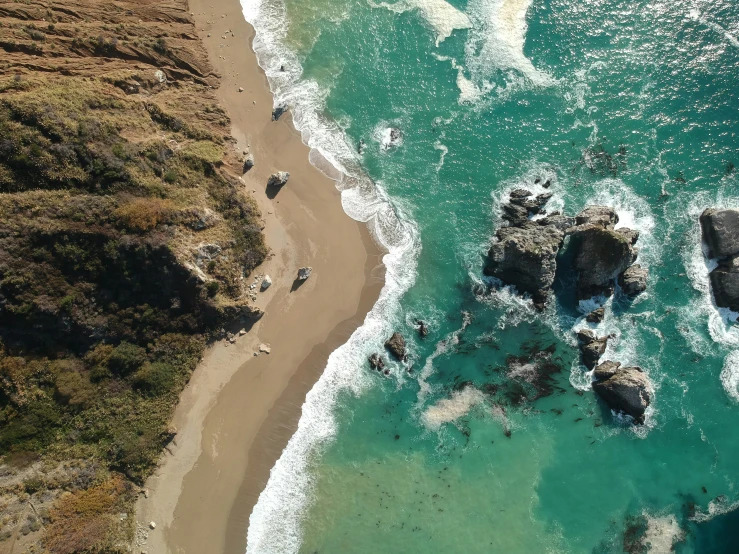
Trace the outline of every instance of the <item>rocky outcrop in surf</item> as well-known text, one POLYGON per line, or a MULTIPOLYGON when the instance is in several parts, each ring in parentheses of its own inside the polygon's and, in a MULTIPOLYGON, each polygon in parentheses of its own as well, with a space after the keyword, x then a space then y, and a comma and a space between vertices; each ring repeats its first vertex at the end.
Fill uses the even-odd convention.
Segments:
POLYGON ((612 410, 631 416, 637 424, 643 423, 646 410, 650 404, 652 399, 651 384, 648 378, 640 367, 622 367, 619 362, 606 361, 596 367, 593 375, 595 379, 593 388, 612 410))
POLYGON ((496 239, 488 253, 488 261, 484 271, 485 275, 497 278, 505 284, 514 285, 520 294, 531 294, 535 306, 541 310, 551 295, 557 264, 557 259, 566 237, 570 237, 569 248, 573 250, 573 269, 578 272, 577 297, 582 300, 598 296, 612 296, 617 280, 627 296, 634 297, 646 289, 648 271, 635 263, 639 250, 634 246, 640 237, 638 232, 627 228, 615 229, 619 217, 611 208, 602 206, 589 206, 572 219, 557 212, 535 220, 533 216, 546 214, 544 207, 553 194, 549 192, 536 195, 525 189, 515 189, 510 194, 509 202, 502 207, 502 218, 509 224, 496 232, 496 239))
POLYGON ((594 369, 600 358, 605 352, 609 336, 598 337, 591 331, 586 329, 578 332, 577 335, 579 347, 583 364, 590 370, 594 369))
POLYGON ((402 334, 395 332, 385 343, 385 347, 398 361, 405 361, 407 358, 406 343, 402 334))
POLYGON ((701 215, 700 220, 703 240, 707 248, 707 257, 712 258, 718 258, 718 265, 709 273, 711 287, 716 305, 721 308, 727 308, 733 311, 739 311, 739 210, 707 208, 701 215))
POLYGON ((524 189, 516 189, 510 195, 510 202, 503 206, 503 218, 510 224, 497 230, 495 241, 488 251, 488 262, 484 270, 485 275, 496 278, 505 284, 514 285, 519 293, 532 295, 535 307, 542 309, 552 293, 556 267, 556 258, 562 246, 565 235, 563 228, 570 221, 559 221, 556 215, 536 221, 530 219, 530 215, 542 213, 544 206, 551 197, 550 192, 536 196, 524 189))
POLYGON ((577 294, 579 299, 587 299, 596 296, 609 296, 613 294, 616 279, 632 266, 636 259, 638 252, 634 246, 639 234, 629 229, 614 229, 619 217, 611 208, 600 206, 590 206, 576 216, 576 226, 566 231, 571 238, 571 246, 574 250, 573 268, 578 272, 577 294))
POLYGON ((542 309, 551 295, 557 266, 557 259, 566 237, 570 237, 570 248, 573 252, 573 269, 578 272, 577 297, 582 300, 597 296, 611 296, 617 281, 622 284, 625 294, 632 297, 646 290, 647 270, 633 265, 639 252, 635 246, 639 233, 630 229, 615 229, 619 217, 611 208, 600 206, 589 206, 573 218, 555 212, 538 219, 531 219, 536 215, 546 215, 544 207, 553 194, 549 192, 536 195, 525 189, 515 189, 510 193, 509 202, 502 206, 502 217, 508 225, 497 229, 496 239, 490 248, 484 273, 516 288, 520 294, 530 294, 536 307, 542 309))

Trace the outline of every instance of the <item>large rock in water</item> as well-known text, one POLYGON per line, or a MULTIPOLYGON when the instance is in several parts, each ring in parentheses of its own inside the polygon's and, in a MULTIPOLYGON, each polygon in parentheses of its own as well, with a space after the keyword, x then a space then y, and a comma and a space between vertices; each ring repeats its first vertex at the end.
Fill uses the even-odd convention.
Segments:
POLYGON ((605 352, 609 337, 598 337, 591 331, 586 329, 578 332, 577 336, 583 364, 590 370, 594 369, 600 358, 605 352))
POLYGON ((718 307, 726 308, 739 313, 739 256, 735 256, 730 258, 720 261, 718 266, 712 271, 709 276, 715 302, 718 307))
POLYGON ((700 219, 703 239, 708 248, 708 258, 714 258, 733 256, 739 254, 739 210, 729 209, 722 209, 708 208, 701 214, 700 219))
POLYGON ((733 311, 739 311, 739 210, 708 208, 700 215, 700 222, 702 230, 702 237, 708 248, 708 258, 721 258, 717 266, 710 274, 711 287, 716 305, 722 308, 728 308, 733 311))
POLYGON ((578 298, 585 299, 600 295, 609 296, 613 293, 616 278, 634 263, 638 251, 633 247, 634 236, 632 231, 628 230, 624 233, 613 228, 618 221, 617 215, 608 207, 592 206, 587 208, 576 217, 577 226, 567 230, 572 237, 575 254, 573 262, 574 269, 579 272, 578 283, 578 298))
POLYGON ((633 298, 645 291, 647 286, 648 271, 640 266, 639 264, 634 264, 625 270, 619 277, 618 281, 621 288, 628 297, 633 298))
POLYGON ((644 414, 650 404, 652 396, 650 383, 645 373, 638 367, 622 367, 616 362, 605 362, 596 368, 593 376, 597 379, 593 384, 593 389, 608 405, 613 410, 624 413, 632 417, 635 422, 640 424, 644 422, 644 414))
POLYGON ((385 342, 385 346, 396 359, 403 361, 407 358, 406 351, 406 345, 404 337, 400 333, 396 332, 385 342))
POLYGON ((532 296, 535 306, 541 310, 550 296, 556 269, 556 258, 565 238, 564 229, 571 225, 571 219, 553 215, 538 221, 529 220, 530 215, 542 213, 544 206, 551 197, 552 193, 545 193, 535 196, 527 189, 515 189, 510 194, 509 203, 502 206, 502 218, 508 222, 510 226, 500 228, 496 234, 496 240, 489 250, 487 263, 484 271, 485 275, 495 277, 507 285, 514 285, 520 294, 528 294, 532 296))
POLYGON ((564 238, 564 233, 554 225, 539 225, 535 223, 527 223, 520 227, 503 227, 496 233, 497 241, 491 247, 488 253, 488 261, 484 274, 500 279, 505 284, 514 285, 520 294, 528 293, 532 296, 535 304, 543 305, 550 296, 556 269, 556 258, 564 238))

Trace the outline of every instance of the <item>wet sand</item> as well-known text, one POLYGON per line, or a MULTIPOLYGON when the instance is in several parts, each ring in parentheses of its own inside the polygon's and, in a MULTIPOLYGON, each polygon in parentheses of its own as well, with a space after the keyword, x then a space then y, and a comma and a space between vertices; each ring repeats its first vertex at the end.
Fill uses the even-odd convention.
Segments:
POLYGON ((183 394, 173 421, 179 432, 154 475, 147 481, 148 499, 142 495, 137 505, 137 524, 146 531, 135 552, 188 554, 215 553, 244 554, 249 516, 269 476, 269 472, 296 428, 304 398, 324 369, 329 354, 348 339, 378 298, 384 275, 380 252, 363 226, 344 214, 335 185, 308 162, 309 152, 292 125, 289 112, 277 122, 271 122, 272 100, 268 85, 251 48, 253 30, 244 20, 239 0, 189 0, 189 7, 214 69, 221 77, 217 96, 232 120, 232 132, 240 150, 253 152, 256 166, 243 177, 246 187, 257 199, 265 221, 266 239, 274 255, 257 271, 269 274, 274 284, 259 296, 258 304, 266 315, 232 346, 222 342, 210 347, 183 394), (275 195, 267 195, 266 180, 272 172, 285 170, 291 174, 288 184, 275 195), (313 266, 312 276, 301 284, 295 280, 299 266, 313 266), (254 356, 260 342, 270 345, 271 353, 254 356), (145 528, 151 520, 157 524, 154 530, 145 528))

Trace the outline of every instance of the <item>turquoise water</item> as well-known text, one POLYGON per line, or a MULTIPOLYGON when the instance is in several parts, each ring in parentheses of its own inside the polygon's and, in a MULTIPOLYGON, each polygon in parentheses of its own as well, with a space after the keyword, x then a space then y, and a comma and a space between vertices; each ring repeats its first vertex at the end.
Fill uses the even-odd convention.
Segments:
POLYGON ((248 552, 354 553, 397 552, 504 553, 739 552, 739 432, 739 328, 712 304, 696 218, 706 206, 738 206, 739 137, 739 6, 731 0, 616 1, 526 0, 408 0, 393 4, 336 0, 243 0, 245 15, 258 31, 254 46, 279 102, 289 103, 315 163, 336 179, 348 214, 364 222, 387 249, 388 283, 363 327, 331 357, 326 372, 306 400, 299 428, 274 470, 250 521, 248 552), (631 304, 618 293, 606 303, 606 317, 596 332, 616 334, 604 358, 643 367, 654 386, 654 400, 644 426, 635 427, 611 413, 595 396, 577 354, 574 329, 583 328, 586 307, 574 303, 572 275, 563 270, 556 284, 556 300, 541 314, 509 290, 488 289, 482 278, 484 256, 499 221, 500 204, 512 187, 533 186, 536 178, 553 179, 551 208, 573 214, 591 203, 616 208, 623 225, 641 230, 639 262, 650 269, 649 290, 631 304), (371 371, 365 359, 395 330, 409 340, 409 363, 391 363, 388 377, 371 371), (403 143, 386 149, 389 127, 402 130, 403 143), (430 334, 421 340, 413 327, 419 317, 430 324, 430 334))

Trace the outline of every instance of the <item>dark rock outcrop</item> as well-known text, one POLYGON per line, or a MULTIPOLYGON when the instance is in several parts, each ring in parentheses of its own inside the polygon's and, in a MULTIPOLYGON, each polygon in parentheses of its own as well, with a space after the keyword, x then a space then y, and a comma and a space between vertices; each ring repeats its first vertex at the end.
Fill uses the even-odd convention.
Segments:
POLYGON ((710 272, 711 287, 716 305, 722 308, 728 308, 733 311, 739 311, 739 210, 709 208, 704 211, 700 217, 703 238, 708 250, 707 254, 709 258, 720 258, 718 266, 710 272))
POLYGON ((418 327, 418 332, 421 337, 425 337, 428 335, 429 331, 428 327, 424 321, 420 320, 416 321, 416 323, 418 327))
POLYGON ((524 189, 516 189, 510 193, 510 202, 503 206, 503 218, 510 224, 497 230, 496 240, 488 251, 488 261, 484 271, 485 275, 497 278, 506 284, 515 286, 519 293, 531 295, 536 306, 541 309, 550 297, 556 269, 556 258, 564 239, 564 224, 554 216, 537 221, 530 221, 529 216, 540 212, 551 196, 549 192, 534 197, 532 193, 524 189))
POLYGON ((380 371, 384 370, 385 364, 384 359, 377 353, 373 353, 368 359, 371 368, 380 371))
MULTIPOLYGON (((613 293, 616 278, 634 263, 638 253, 631 243, 631 238, 625 236, 618 231, 611 228, 604 214, 600 214, 599 219, 593 218, 602 224, 588 223, 572 228, 569 232, 574 242, 575 256, 573 263, 575 269, 579 272, 578 283, 578 298, 585 299, 600 295, 609 296, 613 293)), ((579 215, 576 220, 581 220, 579 215)))
POLYGON ((718 307, 727 308, 733 311, 739 311, 739 256, 735 256, 730 258, 720 261, 718 266, 711 272, 709 276, 715 302, 718 307))
POLYGON ((586 329, 578 332, 577 336, 583 364, 590 370, 594 369, 600 358, 605 352, 607 345, 608 337, 598 337, 591 331, 586 329))
POLYGON ((645 291, 647 286, 648 271, 640 266, 639 264, 634 264, 625 270, 619 277, 618 281, 621 288, 628 297, 633 298, 645 291))
POLYGON ((593 389, 608 405, 613 410, 624 413, 632 417, 636 423, 644 423, 644 414, 650 404, 652 396, 650 381, 640 367, 621 367, 618 362, 605 362, 597 367, 593 374, 596 380, 593 384, 593 389))
POLYGON ((739 254, 739 210, 729 209, 722 209, 708 208, 701 214, 700 219, 703 239, 708 248, 708 258, 719 258, 733 256, 739 254))
POLYGON ((272 121, 276 121, 279 120, 282 115, 288 110, 288 106, 286 105, 279 105, 273 109, 272 116, 272 121))
MULTIPOLYGON (((566 236, 570 236, 573 250, 573 267, 578 273, 578 299, 585 299, 601 295, 608 296, 613 293, 616 281, 635 261, 638 251, 634 246, 639 236, 638 232, 628 229, 614 229, 619 219, 611 208, 600 206, 589 206, 573 218, 554 212, 535 220, 530 217, 545 214, 544 207, 553 194, 548 192, 536 196, 527 189, 515 189, 510 193, 509 202, 502 206, 502 218, 508 225, 497 230, 495 241, 489 249, 484 275, 495 277, 506 284, 515 286, 519 293, 531 295, 536 307, 541 309, 551 295, 556 269, 557 258, 566 236)), ((646 284, 646 270, 638 267, 622 277, 629 294, 633 296, 643 291, 646 284)))
POLYGON ((590 323, 599 323, 603 320, 605 313, 605 309, 602 307, 600 307, 587 314, 586 321, 590 323))
POLYGON ((407 356, 406 349, 406 343, 404 337, 400 333, 396 332, 385 342, 384 346, 397 360, 402 361, 406 360, 407 356))

